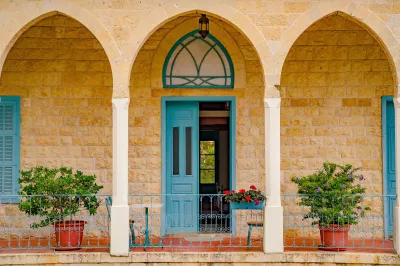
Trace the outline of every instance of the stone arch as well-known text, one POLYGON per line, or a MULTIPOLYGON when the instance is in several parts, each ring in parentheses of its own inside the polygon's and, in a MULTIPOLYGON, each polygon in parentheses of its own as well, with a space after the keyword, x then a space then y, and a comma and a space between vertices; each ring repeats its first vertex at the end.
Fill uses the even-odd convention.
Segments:
POLYGON ((120 53, 117 45, 109 33, 101 23, 90 12, 78 5, 69 1, 61 0, 58 1, 44 0, 39 2, 29 2, 22 6, 18 6, 15 10, 11 9, 0 17, 0 25, 3 25, 0 30, 0 34, 3 38, 0 42, 0 75, 4 63, 9 52, 19 37, 31 26, 43 19, 58 13, 61 13, 79 22, 87 28, 99 41, 106 53, 114 74, 116 65, 115 60, 120 53))
MULTIPOLYGON (((124 69, 131 69, 138 53, 145 42, 156 30, 166 23, 180 16, 191 13, 203 13, 213 15, 226 21, 235 26, 236 29, 245 36, 254 47, 264 70, 264 73, 266 68, 264 63, 271 54, 268 44, 260 30, 253 24, 249 18, 235 8, 228 4, 217 1, 205 1, 201 2, 192 0, 176 0, 158 8, 148 15, 148 19, 143 19, 143 23, 139 24, 130 35, 131 37, 122 50, 121 58, 120 62, 124 61, 124 69), (126 61, 121 59, 126 59, 126 61)), ((122 78, 129 82, 131 76, 127 76, 122 78)), ((267 78, 265 74, 264 75, 264 83, 267 78)), ((128 92, 124 92, 124 95, 129 95, 128 92)))
MULTIPOLYGON (((279 50, 268 60, 270 64, 264 64, 269 68, 265 71, 271 79, 267 79, 266 90, 266 95, 275 97, 279 97, 279 93, 273 86, 280 83, 282 67, 290 49, 299 36, 310 26, 317 21, 336 12, 367 29, 381 44, 387 54, 392 65, 393 76, 395 80, 394 84, 397 84, 397 77, 399 76, 400 64, 400 57, 398 54, 399 44, 398 40, 386 24, 381 20, 379 16, 366 8, 366 7, 351 0, 346 0, 342 1, 332 1, 319 3, 299 17, 289 28, 283 35, 280 41, 279 50)), ((399 93, 396 88, 395 94, 399 93)))
POLYGON ((211 34, 223 44, 232 59, 235 70, 235 81, 234 88, 223 89, 219 88, 164 88, 162 81, 162 69, 167 55, 173 45, 183 36, 197 28, 198 14, 188 13, 168 22, 155 31, 146 41, 141 48, 133 65, 130 78, 129 135, 129 167, 130 193, 144 192, 153 193, 161 193, 162 175, 161 168, 162 162, 160 139, 162 132, 162 97, 187 96, 207 97, 224 96, 236 97, 236 147, 237 152, 236 187, 248 187, 248 183, 253 183, 261 189, 264 185, 263 180, 265 175, 264 166, 264 144, 265 139, 264 118, 264 79, 262 66, 256 51, 247 38, 228 22, 216 16, 209 16, 212 23, 210 26, 211 34), (151 182, 145 177, 152 176, 151 182), (250 150, 252 155, 247 155, 250 150))
POLYGON ((335 13, 318 20, 305 30, 295 42, 290 50, 282 68, 280 84, 280 95, 282 99, 281 114, 281 132, 282 164, 284 180, 282 187, 286 194, 295 191, 296 186, 289 181, 291 177, 299 175, 306 175, 320 168, 324 161, 361 166, 365 172, 374 177, 367 188, 369 193, 383 193, 382 158, 382 96, 394 95, 394 81, 389 56, 385 51, 381 43, 366 28, 343 15, 335 13), (374 160, 374 166, 368 163, 374 160))

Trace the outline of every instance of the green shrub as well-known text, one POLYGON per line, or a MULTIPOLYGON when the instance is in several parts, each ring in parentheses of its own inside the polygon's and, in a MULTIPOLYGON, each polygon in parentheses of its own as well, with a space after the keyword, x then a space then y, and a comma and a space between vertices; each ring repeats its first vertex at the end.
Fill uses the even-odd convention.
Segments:
POLYGON ((300 177, 295 177, 291 180, 298 185, 298 194, 300 194, 301 199, 298 205, 310 207, 309 212, 303 216, 304 219, 314 219, 313 224, 319 224, 323 225, 334 224, 357 224, 358 217, 364 217, 365 211, 371 209, 368 207, 363 207, 362 201, 366 188, 362 187, 359 182, 366 180, 363 176, 357 174, 358 169, 349 164, 343 166, 333 163, 325 162, 322 169, 311 175, 300 177))
POLYGON ((74 215, 79 211, 83 209, 87 209, 90 215, 96 214, 100 202, 94 194, 97 194, 99 190, 103 188, 95 183, 96 179, 96 175, 85 175, 80 171, 73 172, 71 168, 64 168, 66 167, 52 169, 46 168, 42 166, 38 166, 26 171, 21 171, 21 175, 19 179, 21 200, 19 204, 19 209, 29 215, 45 217, 39 223, 30 224, 34 228, 47 226, 56 222, 65 221, 68 216, 71 221, 74 215))

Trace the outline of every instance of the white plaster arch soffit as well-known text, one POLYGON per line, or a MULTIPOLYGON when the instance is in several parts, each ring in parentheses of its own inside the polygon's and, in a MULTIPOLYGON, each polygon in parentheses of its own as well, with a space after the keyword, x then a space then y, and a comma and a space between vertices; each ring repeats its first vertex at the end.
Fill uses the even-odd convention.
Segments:
POLYGON ((320 3, 310 9, 293 22, 293 23, 283 35, 280 41, 279 49, 273 55, 269 64, 267 64, 268 69, 266 72, 270 73, 271 79, 268 80, 269 84, 266 84, 266 88, 271 87, 276 84, 280 84, 281 72, 285 59, 290 49, 299 36, 310 26, 317 21, 336 12, 341 12, 357 21, 361 25, 365 27, 372 35, 377 37, 383 48, 388 54, 388 59, 392 62, 393 72, 396 83, 399 76, 400 64, 400 46, 399 41, 390 29, 379 16, 366 8, 366 7, 349 0, 344 0, 342 1, 332 1, 320 3))
MULTIPOLYGON (((163 88, 162 79, 162 72, 165 60, 170 50, 177 41, 180 38, 190 32, 198 28, 198 18, 192 18, 180 24, 173 29, 166 35, 157 48, 153 58, 151 71, 152 73, 151 86, 154 88, 163 88)), ((246 67, 242 52, 237 44, 231 36, 221 27, 217 24, 212 24, 212 34, 217 40, 221 42, 224 47, 227 51, 232 61, 234 69, 234 79, 235 77, 234 86, 236 88, 246 88, 246 79, 244 78, 246 74, 246 67)))
MULTIPOLYGON (((145 41, 161 26, 179 16, 190 13, 196 12, 209 14, 221 18, 230 24, 236 26, 234 27, 245 36, 254 47, 258 55, 265 74, 265 68, 264 63, 271 54, 270 49, 263 35, 257 27, 249 18, 235 8, 230 5, 218 0, 206 0, 202 1, 186 0, 174 0, 167 4, 156 9, 147 16, 130 34, 129 40, 122 49, 121 60, 125 62, 124 68, 132 69, 133 64, 137 55, 145 41)), ((129 83, 130 75, 125 78, 129 83)), ((264 74, 264 80, 266 77, 264 74)))
POLYGON ((10 50, 21 35, 31 26, 43 19, 58 13, 68 16, 85 26, 95 36, 102 46, 106 53, 111 66, 114 80, 114 74, 116 72, 116 60, 120 54, 117 44, 99 20, 98 20, 87 10, 76 4, 62 0, 53 1, 49 0, 45 0, 38 2, 28 2, 14 10, 10 8, 0 13, 0 36, 2 36, 0 43, 0 74, 5 61, 10 50))

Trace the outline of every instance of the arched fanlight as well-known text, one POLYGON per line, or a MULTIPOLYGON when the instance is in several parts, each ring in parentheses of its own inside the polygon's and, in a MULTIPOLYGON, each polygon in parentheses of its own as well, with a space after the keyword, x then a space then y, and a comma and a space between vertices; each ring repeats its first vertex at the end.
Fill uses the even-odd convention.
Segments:
POLYGON ((206 16, 205 14, 202 14, 200 19, 199 20, 199 33, 202 38, 205 39, 209 32, 209 20, 206 16))

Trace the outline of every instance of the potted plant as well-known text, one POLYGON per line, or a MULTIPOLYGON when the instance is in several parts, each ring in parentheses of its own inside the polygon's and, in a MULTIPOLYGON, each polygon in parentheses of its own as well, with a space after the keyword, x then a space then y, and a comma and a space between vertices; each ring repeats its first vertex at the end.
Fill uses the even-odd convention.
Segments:
POLYGON ((315 173, 307 176, 292 178, 292 181, 298 185, 298 193, 301 199, 298 205, 309 207, 309 211, 303 217, 303 219, 313 219, 313 225, 319 224, 321 243, 320 249, 331 251, 345 251, 348 238, 348 232, 351 225, 357 224, 359 217, 365 216, 365 212, 371 208, 362 206, 363 195, 367 189, 360 185, 361 181, 365 180, 362 174, 357 174, 358 169, 349 164, 343 166, 333 163, 327 162, 323 164, 323 168, 315 173))
POLYGON ((227 190, 224 191, 225 196, 225 200, 226 202, 230 202, 231 209, 262 209, 263 207, 263 202, 265 201, 266 197, 253 185, 251 185, 249 190, 247 192, 245 189, 241 189, 237 192, 234 190, 231 191, 227 190))
POLYGON ((31 228, 36 228, 54 225, 57 245, 56 250, 67 250, 78 249, 82 242, 84 226, 86 222, 81 220, 75 220, 75 214, 85 208, 91 216, 97 212, 100 202, 94 194, 97 194, 99 190, 103 188, 95 183, 96 179, 96 175, 85 175, 80 171, 73 172, 71 168, 60 168, 50 169, 42 166, 38 166, 26 171, 21 171, 19 180, 21 200, 19 204, 19 209, 29 215, 43 217, 40 222, 30 224, 31 228))

